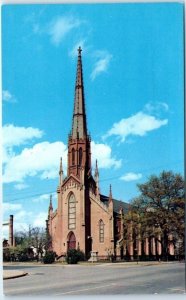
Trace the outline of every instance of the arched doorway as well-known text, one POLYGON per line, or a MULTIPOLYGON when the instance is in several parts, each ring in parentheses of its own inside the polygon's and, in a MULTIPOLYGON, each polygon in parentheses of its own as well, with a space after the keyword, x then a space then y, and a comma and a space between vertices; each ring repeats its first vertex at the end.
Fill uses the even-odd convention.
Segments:
POLYGON ((72 231, 68 234, 67 241, 67 246, 68 250, 71 249, 76 249, 76 239, 74 234, 72 231))

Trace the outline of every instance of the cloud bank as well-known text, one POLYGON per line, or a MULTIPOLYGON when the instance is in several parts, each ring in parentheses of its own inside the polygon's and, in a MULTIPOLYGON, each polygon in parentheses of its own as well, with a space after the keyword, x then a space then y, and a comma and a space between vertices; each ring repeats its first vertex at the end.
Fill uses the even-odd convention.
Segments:
POLYGON ((39 128, 25 127, 21 127, 15 126, 12 124, 8 124, 4 126, 3 127, 2 133, 3 135, 3 146, 6 147, 21 146, 19 145, 25 144, 29 142, 29 140, 32 140, 36 138, 40 138, 42 137, 44 133, 43 131, 38 129, 39 128))
POLYGON ((119 180, 127 181, 125 182, 135 181, 142 178, 142 174, 140 173, 136 173, 131 172, 127 173, 119 178, 121 179, 119 180))
POLYGON ((92 81, 99 75, 102 73, 107 71, 109 67, 110 62, 112 58, 112 55, 106 51, 99 51, 96 56, 97 56, 97 60, 95 64, 94 65, 93 72, 92 70, 91 77, 90 75, 92 81))
POLYGON ((2 93, 2 99, 4 102, 15 103, 17 102, 15 96, 14 98, 14 94, 13 96, 8 90, 3 90, 2 93))
POLYGON ((78 19, 72 16, 60 16, 55 19, 49 24, 47 32, 49 35, 51 39, 51 41, 54 45, 58 46, 61 42, 66 36, 67 34, 75 28, 79 27, 82 22, 78 19))
MULTIPOLYGON (((3 144, 4 152, 3 163, 3 183, 16 183, 14 187, 19 190, 26 188, 28 186, 25 182, 26 178, 38 176, 41 180, 46 179, 54 179, 58 177, 60 156, 63 158, 63 165, 64 173, 66 173, 67 167, 67 145, 60 141, 57 141, 52 143, 45 141, 37 143, 32 146, 23 148, 18 154, 14 147, 21 146, 43 136, 43 131, 36 128, 27 127, 19 127, 12 125, 5 125, 3 129, 3 137, 4 135, 3 144)), ((91 142, 92 152, 92 161, 94 166, 96 158, 98 160, 100 168, 120 168, 122 161, 113 157, 111 148, 108 144, 91 142)))
POLYGON ((114 135, 120 138, 121 142, 124 142, 128 136, 144 136, 149 132, 159 128, 168 124, 168 119, 160 119, 152 115, 147 114, 141 111, 136 114, 128 118, 121 119, 119 122, 115 123, 112 127, 103 138, 106 138, 114 135))
POLYGON ((120 160, 118 160, 114 157, 112 157, 112 151, 111 147, 105 144, 97 143, 96 144, 93 140, 91 143, 92 155, 92 165, 95 165, 96 159, 98 160, 99 168, 106 168, 104 169, 112 168, 112 167, 116 169, 121 167, 122 162, 121 158, 120 160))
POLYGON ((42 179, 51 178, 55 178, 58 176, 59 162, 59 158, 63 155, 64 159, 63 163, 66 168, 66 161, 67 151, 66 146, 61 142, 56 142, 52 143, 46 142, 42 142, 37 144, 32 147, 23 149, 21 153, 17 155, 10 157, 5 167, 3 178, 4 183, 16 182, 20 182, 20 183, 24 181, 26 177, 31 176, 29 177, 38 176, 42 179))

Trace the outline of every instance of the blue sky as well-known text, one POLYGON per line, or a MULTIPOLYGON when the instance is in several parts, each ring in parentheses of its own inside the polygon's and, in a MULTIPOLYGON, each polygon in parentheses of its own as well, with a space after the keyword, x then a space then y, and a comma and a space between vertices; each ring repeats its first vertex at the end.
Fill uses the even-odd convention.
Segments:
MULTIPOLYGON (((183 3, 162 3, 126 4, 42 5, 3 5, 2 10, 2 43, 3 91, 2 95, 3 127, 3 172, 4 220, 8 219, 9 214, 15 214, 15 230, 27 228, 28 224, 35 226, 45 226, 49 199, 49 195, 53 193, 54 207, 56 203, 56 193, 60 156, 63 157, 64 170, 66 170, 67 139, 71 126, 78 45, 82 47, 84 81, 88 127, 92 140, 92 168, 94 173, 95 158, 98 160, 101 194, 109 194, 109 184, 112 184, 114 198, 127 202, 138 194, 137 183, 145 182, 151 174, 158 174, 163 170, 171 170, 183 174, 183 119, 184 115, 183 82, 183 3)), ((8 230, 4 228, 5 236, 8 230)))

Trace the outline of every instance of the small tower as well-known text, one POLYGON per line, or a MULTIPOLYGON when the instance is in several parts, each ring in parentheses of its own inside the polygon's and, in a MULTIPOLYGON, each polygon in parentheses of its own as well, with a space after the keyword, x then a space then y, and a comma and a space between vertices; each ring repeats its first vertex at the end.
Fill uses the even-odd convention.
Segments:
POLYGON ((60 185, 60 188, 63 183, 63 172, 62 161, 62 157, 60 158, 60 162, 59 175, 59 187, 60 185))
POLYGON ((52 200, 52 195, 50 195, 50 201, 48 210, 48 214, 50 217, 53 211, 52 200))
POLYGON ((110 183, 109 192, 109 196, 108 205, 110 216, 113 220, 113 212, 114 206, 112 194, 112 187, 110 183))
POLYGON ((112 191, 112 187, 110 183, 109 196, 109 205, 112 201, 113 204, 112 191))
POLYGON ((99 187, 99 173, 97 159, 96 160, 96 165, 95 170, 94 177, 96 184, 96 195, 99 195, 100 192, 99 187))

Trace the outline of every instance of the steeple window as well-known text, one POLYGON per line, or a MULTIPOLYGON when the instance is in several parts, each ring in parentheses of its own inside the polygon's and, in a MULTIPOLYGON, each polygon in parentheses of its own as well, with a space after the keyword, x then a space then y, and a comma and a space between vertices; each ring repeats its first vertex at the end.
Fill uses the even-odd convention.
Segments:
POLYGON ((75 149, 73 147, 72 152, 72 165, 75 165, 75 149))
POLYGON ((82 158, 83 154, 82 149, 81 147, 79 150, 79 166, 83 165, 82 164, 82 158))

